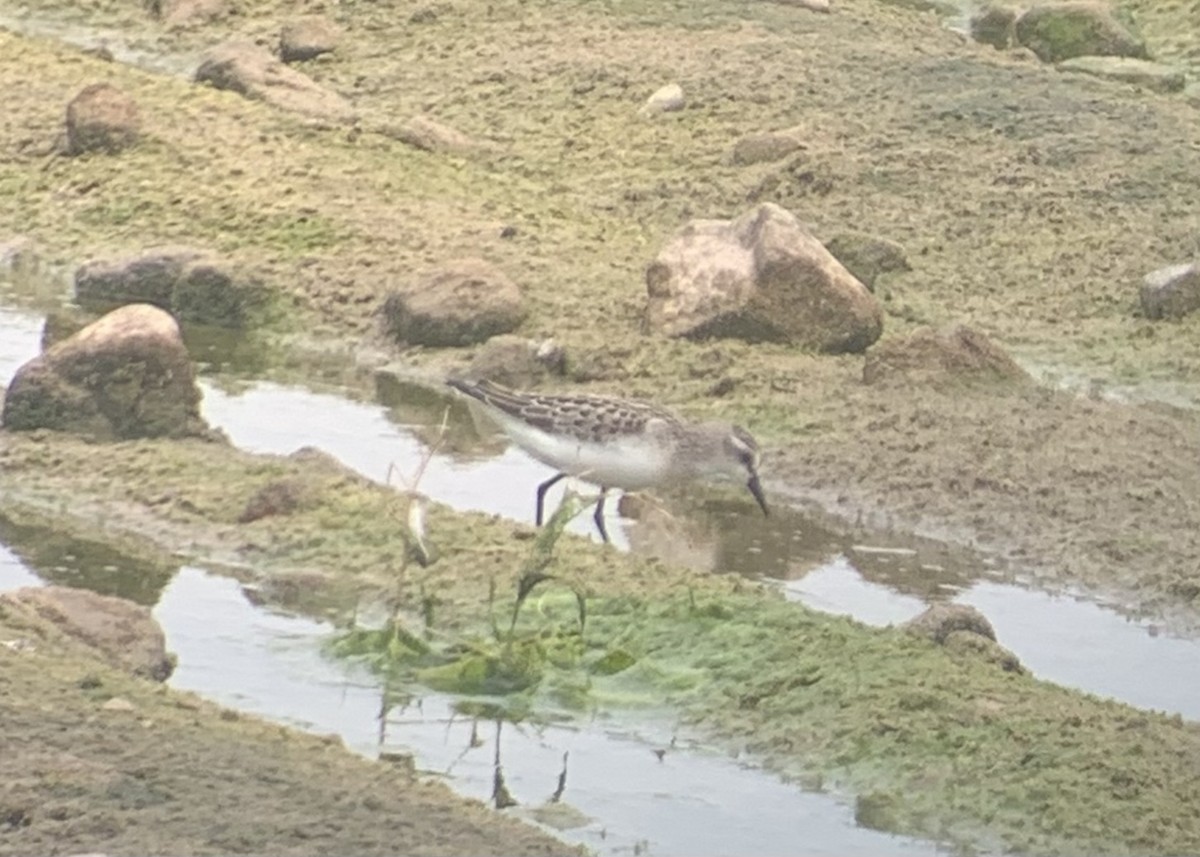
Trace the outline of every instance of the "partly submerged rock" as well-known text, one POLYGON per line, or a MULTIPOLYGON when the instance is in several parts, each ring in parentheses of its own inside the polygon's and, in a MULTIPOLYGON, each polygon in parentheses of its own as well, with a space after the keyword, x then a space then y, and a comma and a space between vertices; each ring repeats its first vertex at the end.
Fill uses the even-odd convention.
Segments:
POLYGON ((58 586, 24 588, 0 595, 0 603, 9 610, 26 611, 93 649, 112 665, 133 675, 164 682, 175 668, 175 657, 166 651, 163 631, 146 607, 124 599, 98 594, 89 590, 58 586))
POLYGON ((4 401, 2 423, 9 430, 52 429, 80 434, 97 440, 110 440, 152 437, 210 436, 199 410, 201 395, 195 381, 194 369, 175 320, 161 309, 147 304, 132 304, 112 312, 20 367, 9 386, 4 401))
POLYGON ((133 99, 123 91, 108 83, 96 83, 86 87, 77 94, 68 105, 66 113, 66 136, 68 153, 74 155, 97 151, 114 154, 132 146, 138 141, 140 130, 140 118, 137 106, 133 99))
POLYGON ((207 82, 217 88, 233 91, 252 99, 261 100, 283 109, 330 121, 347 123, 356 120, 356 111, 341 95, 320 85, 301 72, 286 65, 264 48, 243 40, 231 40, 216 46, 206 52, 195 74, 196 82, 207 82))
POLYGON ((481 259, 470 258, 451 262, 425 274, 407 286, 389 295, 382 309, 385 330, 397 340, 408 344, 434 346, 462 346, 480 343, 495 335, 513 332, 525 318, 522 294, 518 286, 501 271, 481 259))
POLYGON ((879 344, 868 353, 863 370, 863 379, 866 384, 894 383, 900 378, 906 382, 945 383, 987 382, 1013 384, 1024 384, 1031 381, 1030 376, 1003 350, 982 333, 960 324, 939 329, 921 328, 906 337, 893 339, 879 344))
POLYGON ((882 332, 882 310, 873 296, 789 211, 766 202, 732 221, 699 220, 689 223, 666 244, 646 271, 648 299, 644 318, 651 329, 680 338, 732 337, 752 341, 782 341, 827 352, 855 352, 865 350, 882 332))

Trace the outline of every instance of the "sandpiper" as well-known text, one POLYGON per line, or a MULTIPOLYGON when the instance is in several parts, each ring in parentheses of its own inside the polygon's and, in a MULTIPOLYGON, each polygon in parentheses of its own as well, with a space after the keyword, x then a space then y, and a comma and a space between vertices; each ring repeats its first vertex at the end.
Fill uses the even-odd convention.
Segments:
POLYGON ((512 440, 534 458, 559 471, 537 487, 536 523, 542 525, 546 490, 566 476, 576 477, 601 487, 593 519, 604 542, 609 542, 603 516, 606 493, 611 488, 633 491, 690 479, 742 479, 766 516, 768 509, 757 472, 761 456, 754 438, 742 427, 725 423, 688 423, 669 411, 651 403, 596 395, 570 394, 541 394, 511 390, 493 382, 449 379, 448 386, 479 402, 512 440))

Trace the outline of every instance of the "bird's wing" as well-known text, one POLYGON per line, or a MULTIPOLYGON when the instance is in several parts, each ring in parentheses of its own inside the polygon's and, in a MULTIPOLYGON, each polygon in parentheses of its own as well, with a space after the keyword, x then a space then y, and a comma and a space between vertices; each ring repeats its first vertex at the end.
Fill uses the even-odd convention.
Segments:
POLYGON ((648 403, 627 401, 604 396, 561 394, 541 394, 514 391, 487 380, 475 382, 453 380, 448 383, 456 389, 510 416, 521 420, 547 433, 570 436, 580 440, 598 442, 616 435, 635 435, 646 431, 648 426, 677 423, 678 419, 669 411, 648 403))

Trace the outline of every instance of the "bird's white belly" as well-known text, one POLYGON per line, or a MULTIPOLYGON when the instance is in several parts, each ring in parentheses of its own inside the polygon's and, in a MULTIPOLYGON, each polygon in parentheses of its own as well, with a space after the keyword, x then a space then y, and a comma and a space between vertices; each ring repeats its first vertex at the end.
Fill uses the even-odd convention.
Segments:
POLYGON ((658 444, 635 437, 626 437, 612 443, 600 444, 552 435, 515 420, 502 420, 502 426, 512 439, 534 458, 564 473, 604 487, 633 491, 640 490, 664 482, 670 473, 670 454, 658 444))

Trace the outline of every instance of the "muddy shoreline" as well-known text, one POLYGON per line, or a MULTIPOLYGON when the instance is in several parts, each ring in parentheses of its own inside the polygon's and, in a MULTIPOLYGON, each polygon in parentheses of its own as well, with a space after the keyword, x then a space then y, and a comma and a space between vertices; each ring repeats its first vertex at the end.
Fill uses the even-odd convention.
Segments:
MULTIPOLYGON (((852 0, 825 16, 770 3, 744 6, 708 0, 670 11, 634 1, 601 7, 499 2, 483 18, 464 5, 441 4, 430 18, 414 3, 355 5, 332 13, 350 35, 341 49, 307 69, 318 81, 352 98, 363 118, 357 127, 313 123, 237 96, 95 58, 59 42, 0 32, 0 88, 14 94, 0 143, 13 156, 0 165, 0 190, 23 204, 0 213, 0 235, 28 234, 50 267, 166 243, 204 244, 255 270, 288 310, 262 337, 279 347, 315 339, 431 379, 471 357, 464 349, 391 350, 378 339, 376 309, 392 284, 448 257, 484 256, 519 279, 530 312, 519 333, 562 343, 572 367, 562 385, 657 399, 694 415, 733 418, 752 427, 768 450, 767 488, 862 528, 943 538, 1000 560, 1006 574, 1108 598, 1178 629, 1200 630, 1200 410, 1112 399, 1109 387, 1200 382, 1200 319, 1153 323, 1136 312, 1137 284, 1146 272, 1200 253, 1200 149, 1194 143, 1197 109, 1189 100, 1058 72, 1021 56, 967 43, 933 16, 852 0), (887 340, 930 324, 969 323, 1026 363, 1088 378, 1089 396, 1040 385, 992 385, 925 376, 864 385, 862 356, 816 356, 778 345, 663 340, 641 334, 645 265, 669 234, 690 217, 734 217, 766 194, 811 224, 822 239, 857 229, 901 243, 912 266, 879 282, 887 340), (114 81, 136 98, 144 115, 145 141, 117 158, 65 158, 52 153, 69 97, 95 79, 114 81), (467 157, 418 151, 379 131, 385 118, 430 114, 488 145, 467 157), (742 133, 801 126, 804 151, 784 162, 735 167, 725 156, 742 133), (687 110, 650 121, 636 114, 641 99, 671 79, 691 93, 687 110)), ((320 565, 368 570, 354 579, 328 578, 327 600, 344 603, 387 581, 380 553, 357 545, 383 500, 343 473, 312 471, 327 516, 288 522, 285 534, 249 541, 234 520, 256 480, 297 465, 223 450, 203 466, 195 448, 123 443, 97 463, 93 449, 64 437, 0 435, 4 507, 48 513, 69 498, 71 514, 270 579, 301 578, 320 565), (316 538, 333 519, 343 531, 327 545, 316 538), (308 552, 283 549, 292 542, 322 545, 308 552)), ((50 2, 35 4, 40 18, 119 33, 150 53, 188 56, 232 34, 270 41, 292 8, 271 1, 207 23, 171 28, 107 0, 81 12, 50 2)), ((1190 723, 1085 707, 1072 716, 1107 736, 1147 728, 1151 746, 1189 758, 1197 741, 1190 723)), ((434 519, 451 546, 479 542, 488 573, 508 573, 522 546, 508 527, 440 510, 434 519)), ((883 802, 890 828, 935 835, 959 824, 894 797, 913 785, 898 777, 871 780, 860 758, 844 780, 883 802)), ((1177 839, 1148 840, 1130 826, 1102 834, 1089 845, 1184 851, 1196 844, 1175 797, 1161 822, 1177 839)), ((665 598, 681 578, 633 557, 603 593, 665 598)), ((1015 839, 1008 818, 993 819, 1008 846, 1041 854, 1071 851, 1050 823, 1015 839)), ((455 625, 477 622, 479 572, 445 579, 455 625)), ((787 734, 775 734, 756 749, 785 769, 799 760, 828 764, 838 740, 792 755, 787 734)), ((1052 707, 1085 705, 1034 694, 1029 741, 1044 741, 1052 707)), ((600 551, 574 544, 563 561, 582 578, 610 564, 600 551)), ((899 703, 946 714, 951 688, 931 678, 930 697, 899 703)), ((1005 712, 1012 688, 985 674, 976 693, 1005 712)), ((695 715, 715 730, 736 734, 727 700, 695 715)), ((1002 727, 983 709, 954 713, 996 736, 1002 727)), ((1115 814, 1059 821, 1062 827, 1130 823, 1115 814)), ((1195 787, 1194 775, 1174 771, 1178 795, 1195 787)), ((813 717, 803 700, 775 716, 813 717)), ((929 676, 952 669, 927 652, 929 676)), ((894 645, 851 635, 868 652, 894 645)), ((1037 806, 1041 821, 1067 811, 1037 806)))

